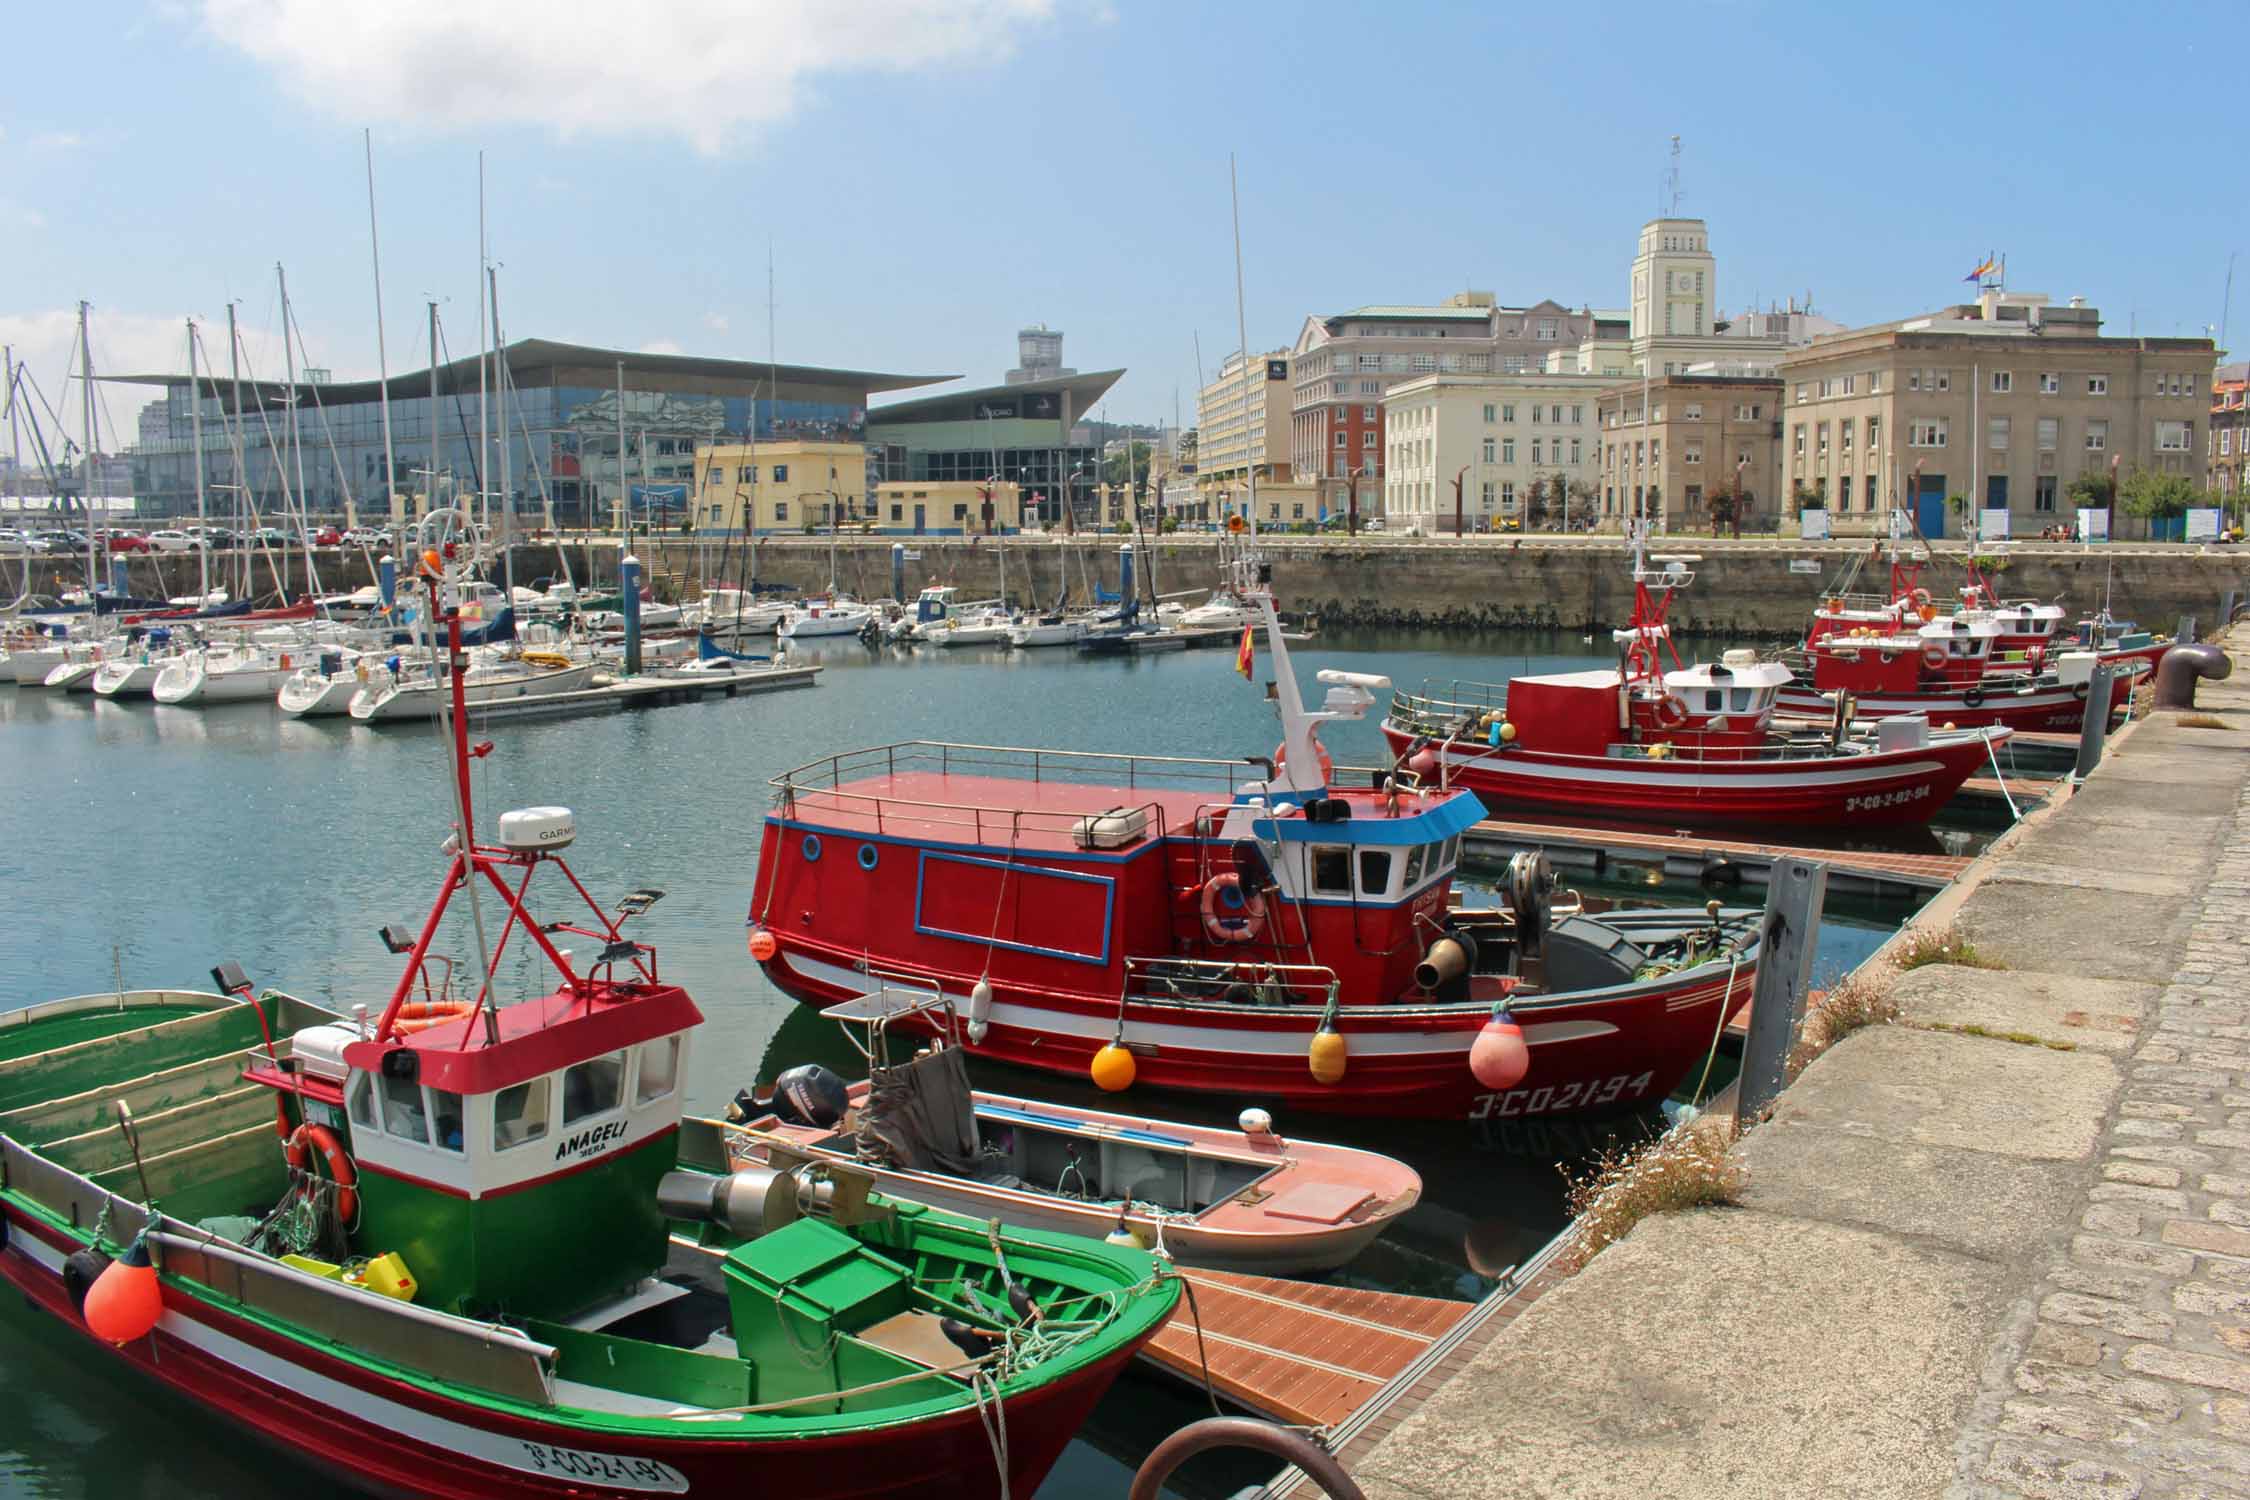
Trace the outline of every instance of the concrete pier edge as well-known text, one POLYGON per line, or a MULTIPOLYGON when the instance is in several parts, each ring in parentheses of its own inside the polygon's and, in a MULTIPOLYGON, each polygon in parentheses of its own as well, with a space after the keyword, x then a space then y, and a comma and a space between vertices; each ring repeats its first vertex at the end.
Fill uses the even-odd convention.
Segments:
MULTIPOLYGON (((1649 1219, 1523 1312, 1352 1465, 1372 1500, 1812 1496, 2196 1500, 2250 1497, 2250 681, 2202 685, 2201 700, 2229 729, 2187 728, 2169 711, 2135 721, 2083 785, 2025 818, 1919 919, 1959 928, 2004 970, 1928 966, 1897 977, 1901 1022, 1854 1033, 1814 1062, 1737 1148, 1750 1176, 1741 1204, 1649 1219)), ((2248 625, 2225 642, 2238 659, 2250 642, 2248 625)))

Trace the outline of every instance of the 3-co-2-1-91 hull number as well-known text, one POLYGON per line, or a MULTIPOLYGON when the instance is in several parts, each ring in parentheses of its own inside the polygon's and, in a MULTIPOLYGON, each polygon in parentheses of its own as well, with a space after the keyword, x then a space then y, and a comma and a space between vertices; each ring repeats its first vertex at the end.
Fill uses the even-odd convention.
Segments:
POLYGON ((1605 1106, 1637 1100, 1649 1090, 1655 1077, 1651 1071, 1637 1074, 1621 1074, 1606 1078, 1480 1094, 1471 1105, 1467 1118, 1475 1120, 1529 1116, 1605 1106))

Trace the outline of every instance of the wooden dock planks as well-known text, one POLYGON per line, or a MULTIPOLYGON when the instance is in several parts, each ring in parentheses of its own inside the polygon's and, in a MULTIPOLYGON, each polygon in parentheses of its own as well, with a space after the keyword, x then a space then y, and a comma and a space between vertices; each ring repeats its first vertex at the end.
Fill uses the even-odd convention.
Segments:
POLYGON ((1195 1313, 1199 1312, 1213 1386, 1226 1398, 1250 1410, 1284 1422, 1323 1428, 1347 1418, 1472 1310, 1469 1303, 1201 1269, 1182 1270, 1194 1290, 1194 1309, 1185 1297, 1169 1323, 1142 1349, 1143 1356, 1192 1383, 1201 1384, 1195 1313))

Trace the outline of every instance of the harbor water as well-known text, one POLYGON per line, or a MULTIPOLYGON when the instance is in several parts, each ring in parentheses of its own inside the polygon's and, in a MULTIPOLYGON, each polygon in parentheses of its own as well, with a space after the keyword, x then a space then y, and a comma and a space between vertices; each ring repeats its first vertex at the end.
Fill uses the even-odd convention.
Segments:
MULTIPOLYGON (((450 815, 444 743, 427 725, 376 730, 344 720, 290 720, 261 705, 171 709, 0 687, 0 989, 0 1009, 118 986, 208 988, 212 965, 232 959, 257 983, 339 1006, 382 1006, 399 972, 377 929, 418 920, 432 895, 450 815)), ((1226 650, 1086 661, 1070 652, 872 648, 844 639, 796 653, 827 667, 818 688, 590 719, 492 725, 496 749, 473 772, 481 824, 508 807, 561 803, 577 812, 573 866, 599 900, 654 886, 667 896, 629 931, 657 948, 664 978, 687 986, 704 1012, 686 1104, 716 1114, 739 1089, 806 1060, 851 1072, 859 1058, 838 1030, 767 985, 745 952, 745 922, 769 777, 837 750, 915 739, 1184 756, 1265 756, 1276 738, 1274 713, 1226 650)), ((269 1497, 300 1491, 306 1472, 153 1391, 121 1386, 22 1308, 0 1315, 0 1495, 269 1497)), ((1564 1223, 1564 1174, 1609 1142, 1638 1138, 1652 1122, 1384 1126, 1281 1115, 1283 1131, 1391 1152, 1423 1172, 1424 1201, 1339 1279, 1418 1295, 1473 1298, 1550 1238, 1564 1223)), ((1597 647, 1573 635, 1459 641, 1394 633, 1326 635, 1295 649, 1309 695, 1320 666, 1389 674, 1400 686, 1601 664, 1597 647)), ((1204 1412, 1199 1396, 1140 1371, 1123 1380, 1040 1493, 1055 1496, 1122 1495, 1133 1465, 1164 1432, 1204 1412)), ((1911 913, 1913 904, 1830 901, 1815 982, 1850 968, 1911 913)), ((1227 1495, 1269 1467, 1212 1456, 1182 1471, 1180 1494, 1227 1495)), ((1123 1108, 1217 1122, 1258 1101, 1133 1094, 1123 1108)), ((1092 1085, 978 1067, 980 1084, 1089 1103, 1092 1085)), ((1325 733, 1339 765, 1375 765, 1386 759, 1374 720, 1325 733)), ((1897 848, 1970 852, 1990 833, 1965 823, 1910 836, 1897 848)), ((1643 884, 1588 892, 1645 904, 1701 904, 1695 886, 1643 884)), ((474 967, 475 940, 458 905, 437 948, 474 967)), ((535 969, 512 958, 502 976, 531 983, 535 969)), ((557 1256, 568 1256, 568 1226, 555 1225, 557 1256)))

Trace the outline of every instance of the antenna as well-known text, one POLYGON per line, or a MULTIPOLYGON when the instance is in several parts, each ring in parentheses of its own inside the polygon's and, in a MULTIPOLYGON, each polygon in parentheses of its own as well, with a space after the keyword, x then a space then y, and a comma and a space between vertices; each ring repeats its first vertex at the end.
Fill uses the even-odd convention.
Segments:
POLYGON ((2231 311, 2231 292, 2235 263, 2239 252, 2230 253, 2222 304, 2222 316, 2219 328, 2219 351, 2223 354, 2228 349, 2227 340, 2231 311))
POLYGON ((1682 147, 1682 137, 1674 133, 1670 138, 1669 163, 1663 176, 1660 191, 1660 205, 1663 217, 1675 217, 1679 200, 1682 195, 1680 185, 1680 166, 1682 147))

